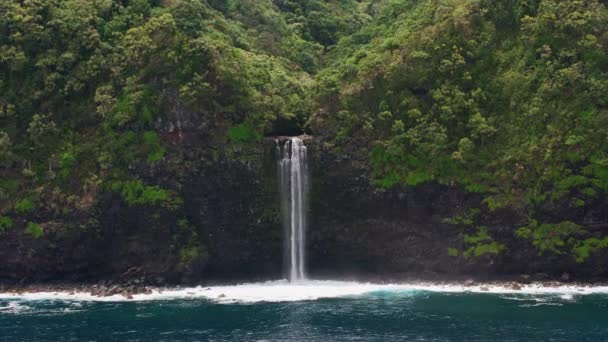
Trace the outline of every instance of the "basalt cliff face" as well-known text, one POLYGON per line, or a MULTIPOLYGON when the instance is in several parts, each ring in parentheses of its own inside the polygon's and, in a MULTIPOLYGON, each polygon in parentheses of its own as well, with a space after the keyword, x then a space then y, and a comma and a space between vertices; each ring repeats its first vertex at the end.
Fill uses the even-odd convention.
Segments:
MULTIPOLYGON (((372 185, 369 170, 365 167, 364 156, 360 156, 356 150, 335 152, 331 145, 320 140, 314 140, 311 144, 312 184, 309 252, 311 273, 324 277, 339 276, 391 280, 409 279, 454 280, 470 278, 485 279, 533 279, 542 280, 557 279, 566 280, 573 279, 599 281, 608 274, 601 261, 606 259, 606 253, 597 253, 584 263, 577 263, 571 254, 542 253, 530 242, 517 237, 514 231, 526 221, 525 212, 516 210, 499 210, 492 212, 482 212, 477 219, 491 236, 504 245, 498 254, 466 257, 461 254, 468 247, 463 241, 466 235, 475 235, 476 228, 461 224, 454 224, 450 219, 484 206, 481 195, 468 193, 459 187, 430 184, 408 189, 380 189, 372 185), (460 251, 458 255, 453 255, 450 250, 460 251)), ((546 220, 568 220, 588 222, 588 230, 599 232, 603 227, 596 222, 606 222, 605 199, 600 199, 591 209, 575 211, 562 207, 546 208, 546 220)))
MULTIPOLYGON (((45 235, 37 239, 18 231, 9 232, 0 239, 0 279, 7 282, 131 280, 157 284, 260 280, 283 277, 283 249, 276 148, 285 138, 266 138, 260 144, 228 145, 223 149, 208 148, 211 139, 191 125, 191 130, 160 123, 168 149, 165 159, 154 169, 133 169, 142 177, 164 185, 180 195, 184 204, 176 211, 127 204, 118 196, 99 190, 88 207, 73 215, 39 217, 45 228, 45 235)), ((464 234, 474 234, 471 228, 447 223, 448 219, 481 205, 481 197, 458 188, 431 184, 409 189, 384 190, 373 186, 364 159, 356 148, 338 153, 329 140, 307 136, 303 139, 308 148, 311 183, 307 251, 308 274, 313 277, 396 280, 411 279, 447 280, 474 277, 484 279, 512 278, 528 275, 533 279, 561 279, 600 280, 608 275, 603 261, 607 254, 597 253, 585 263, 576 263, 572 255, 540 254, 530 242, 520 240, 513 233, 525 217, 515 210, 487 213, 481 219, 492 236, 501 239, 505 249, 496 255, 467 258, 449 251, 463 249, 464 234)), ((595 210, 579 212, 566 211, 559 208, 547 211, 547 215, 597 222, 605 221, 605 200, 598 200, 595 210)))
POLYGON ((116 281, 138 281, 155 284, 193 283, 208 280, 237 280, 279 277, 281 273, 282 240, 274 144, 249 144, 245 145, 218 143, 221 139, 207 134, 223 129, 219 127, 210 128, 211 117, 182 110, 178 104, 172 104, 171 116, 154 124, 166 150, 164 158, 154 166, 133 164, 128 167, 132 175, 148 184, 161 184, 180 200, 175 205, 167 206, 129 203, 120 194, 108 189, 92 189, 89 203, 74 213, 57 213, 46 206, 32 214, 44 229, 44 234, 36 238, 19 229, 6 232, 0 240, 0 281, 8 282, 89 281, 111 280, 116 281))

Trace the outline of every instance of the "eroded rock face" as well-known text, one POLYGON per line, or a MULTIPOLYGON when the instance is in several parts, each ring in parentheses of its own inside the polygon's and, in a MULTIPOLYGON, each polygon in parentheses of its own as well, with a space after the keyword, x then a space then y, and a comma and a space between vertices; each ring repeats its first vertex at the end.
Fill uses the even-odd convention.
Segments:
POLYGON ((45 234, 37 239, 24 234, 22 230, 14 230, 0 236, 0 281, 14 282, 67 281, 95 281, 100 279, 127 280, 137 278, 151 284, 180 283, 192 283, 215 280, 239 280, 263 278, 280 278, 282 268, 282 240, 275 158, 273 144, 219 145, 205 130, 196 131, 203 123, 195 123, 188 113, 181 113, 179 118, 168 118, 167 122, 182 120, 184 132, 175 128, 159 129, 167 150, 162 161, 153 166, 132 165, 133 178, 141 179, 147 184, 156 184, 178 195, 184 202, 176 211, 147 205, 128 205, 117 193, 100 192, 93 207, 68 217, 55 217, 41 211, 36 219, 45 229, 45 234), (57 229, 47 229, 52 224, 57 229))
POLYGON ((450 246, 459 246, 461 238, 461 231, 443 223, 444 219, 464 210, 478 199, 458 190, 440 186, 430 185, 411 190, 400 189, 384 190, 372 186, 364 157, 359 160, 342 155, 337 155, 328 147, 321 142, 311 143, 312 185, 311 208, 311 224, 309 228, 309 251, 311 272, 324 276, 348 276, 392 278, 439 278, 443 275, 457 275, 466 272, 466 267, 458 258, 450 257, 447 251, 450 246))
MULTIPOLYGON (((481 221, 491 235, 505 246, 505 251, 498 255, 466 258, 462 257, 464 234, 475 235, 475 228, 450 224, 446 220, 483 206, 481 196, 468 193, 457 187, 429 184, 407 189, 395 189, 385 190, 372 186, 366 156, 359 153, 362 148, 354 146, 350 151, 342 149, 340 153, 322 137, 309 141, 312 176, 311 213, 308 247, 310 273, 325 277, 338 276, 366 278, 397 279, 463 280, 472 277, 479 279, 516 279, 523 274, 531 274, 534 280, 541 280, 543 273, 550 279, 559 279, 565 273, 578 279, 599 280, 608 277, 608 270, 600 263, 608 254, 600 251, 590 260, 582 264, 576 263, 571 254, 542 254, 529 242, 516 237, 514 231, 525 223, 526 212, 514 210, 500 210, 482 214, 481 221), (460 256, 450 256, 450 248, 460 250, 460 256)), ((603 222, 599 216, 607 201, 599 199, 595 208, 582 212, 569 210, 565 207, 548 208, 545 214, 547 222, 570 220, 581 222, 590 217, 603 222)))
MULTIPOLYGON (((226 144, 222 149, 214 148, 212 137, 197 128, 205 124, 184 118, 188 132, 166 126, 166 156, 160 164, 150 168, 133 168, 138 177, 176 192, 185 202, 178 211, 158 210, 144 206, 129 206, 116 194, 100 192, 93 207, 69 218, 39 218, 49 227, 41 239, 33 239, 16 230, 0 236, 0 280, 15 282, 114 280, 127 283, 133 279, 149 284, 161 285, 233 280, 248 281, 281 277, 283 270, 283 230, 281 223, 276 147, 286 137, 272 137, 255 144, 243 145, 226 144), (194 260, 184 261, 184 250, 193 240, 205 247, 194 260), (191 228, 185 236, 176 223, 185 218, 191 228)), ((409 189, 382 190, 371 185, 366 156, 358 154, 359 147, 338 153, 327 138, 306 136, 311 180, 309 223, 307 238, 308 273, 314 277, 332 277, 387 280, 424 279, 432 280, 517 278, 527 274, 526 280, 557 279, 568 273, 568 280, 605 279, 608 273, 603 265, 601 253, 585 264, 576 264, 570 255, 539 255, 532 245, 514 237, 513 230, 520 225, 523 214, 513 211, 497 212, 483 218, 491 234, 506 244, 507 252, 495 257, 466 259, 449 255, 448 248, 462 249, 463 234, 475 233, 469 228, 447 224, 444 220, 480 205, 481 198, 456 188, 432 184, 409 189)), ((597 213, 583 212, 581 217, 597 218, 597 213)))

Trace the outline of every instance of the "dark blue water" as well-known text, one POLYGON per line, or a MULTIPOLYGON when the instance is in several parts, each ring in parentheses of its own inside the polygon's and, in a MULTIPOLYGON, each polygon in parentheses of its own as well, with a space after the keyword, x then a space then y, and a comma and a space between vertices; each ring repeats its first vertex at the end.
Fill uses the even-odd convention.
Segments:
POLYGON ((7 341, 608 341, 608 297, 604 295, 593 295, 562 299, 555 295, 532 295, 458 294, 423 292, 404 294, 385 292, 376 292, 365 296, 298 302, 239 304, 216 304, 202 300, 185 300, 105 303, 101 302, 0 300, 0 341, 7 341))

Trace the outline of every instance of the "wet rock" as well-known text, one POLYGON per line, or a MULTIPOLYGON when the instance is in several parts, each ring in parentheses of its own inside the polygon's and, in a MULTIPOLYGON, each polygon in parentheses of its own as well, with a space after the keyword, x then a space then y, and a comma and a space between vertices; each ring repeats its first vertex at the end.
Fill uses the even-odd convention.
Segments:
POLYGON ((122 291, 121 287, 118 285, 114 285, 108 289, 105 293, 105 297, 110 296, 118 294, 120 294, 122 291))
POLYGON ((481 291, 488 292, 489 290, 489 288, 485 286, 484 286, 480 288, 481 291))
POLYGON ((475 281, 473 279, 469 279, 464 282, 464 286, 469 287, 473 286, 475 285, 475 281))
POLYGON ((165 285, 166 281, 164 277, 161 277, 159 276, 154 278, 154 281, 156 285, 161 286, 165 285))
POLYGON ((510 289, 517 291, 519 291, 523 288, 517 283, 513 282, 512 284, 511 282, 510 289))
POLYGON ((560 280, 566 282, 570 281, 571 277, 569 273, 563 273, 561 277, 560 276, 560 280))

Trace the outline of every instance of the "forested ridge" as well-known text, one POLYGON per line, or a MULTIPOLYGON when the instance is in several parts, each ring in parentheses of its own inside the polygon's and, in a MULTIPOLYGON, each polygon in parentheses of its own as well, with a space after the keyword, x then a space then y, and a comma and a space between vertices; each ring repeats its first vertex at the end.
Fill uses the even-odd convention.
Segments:
POLYGON ((463 231, 462 244, 448 249, 453 258, 493 258, 507 248, 483 223, 494 214, 514 210, 526 217, 512 228, 512 235, 544 254, 569 255, 580 263, 608 245, 607 217, 588 219, 586 212, 604 206, 608 185, 608 11, 605 0, 387 0, 379 1, 357 0, 3 0, 0 5, 0 239, 12 233, 27 239, 43 239, 49 232, 80 230, 100 235, 102 213, 97 205, 104 198, 118 198, 125 206, 142 208, 149 220, 171 227, 174 240, 170 242, 183 262, 208 257, 204 239, 200 239, 184 205, 180 187, 154 178, 147 169, 167 176, 188 174, 189 162, 168 162, 180 138, 196 130, 204 136, 204 153, 210 164, 224 154, 239 158, 239 151, 270 136, 308 133, 320 138, 325 146, 369 171, 371 184, 380 189, 415 188, 430 183, 461 189, 481 199, 478 205, 443 221, 463 231), (188 123, 183 113, 196 113, 196 126, 188 123))

